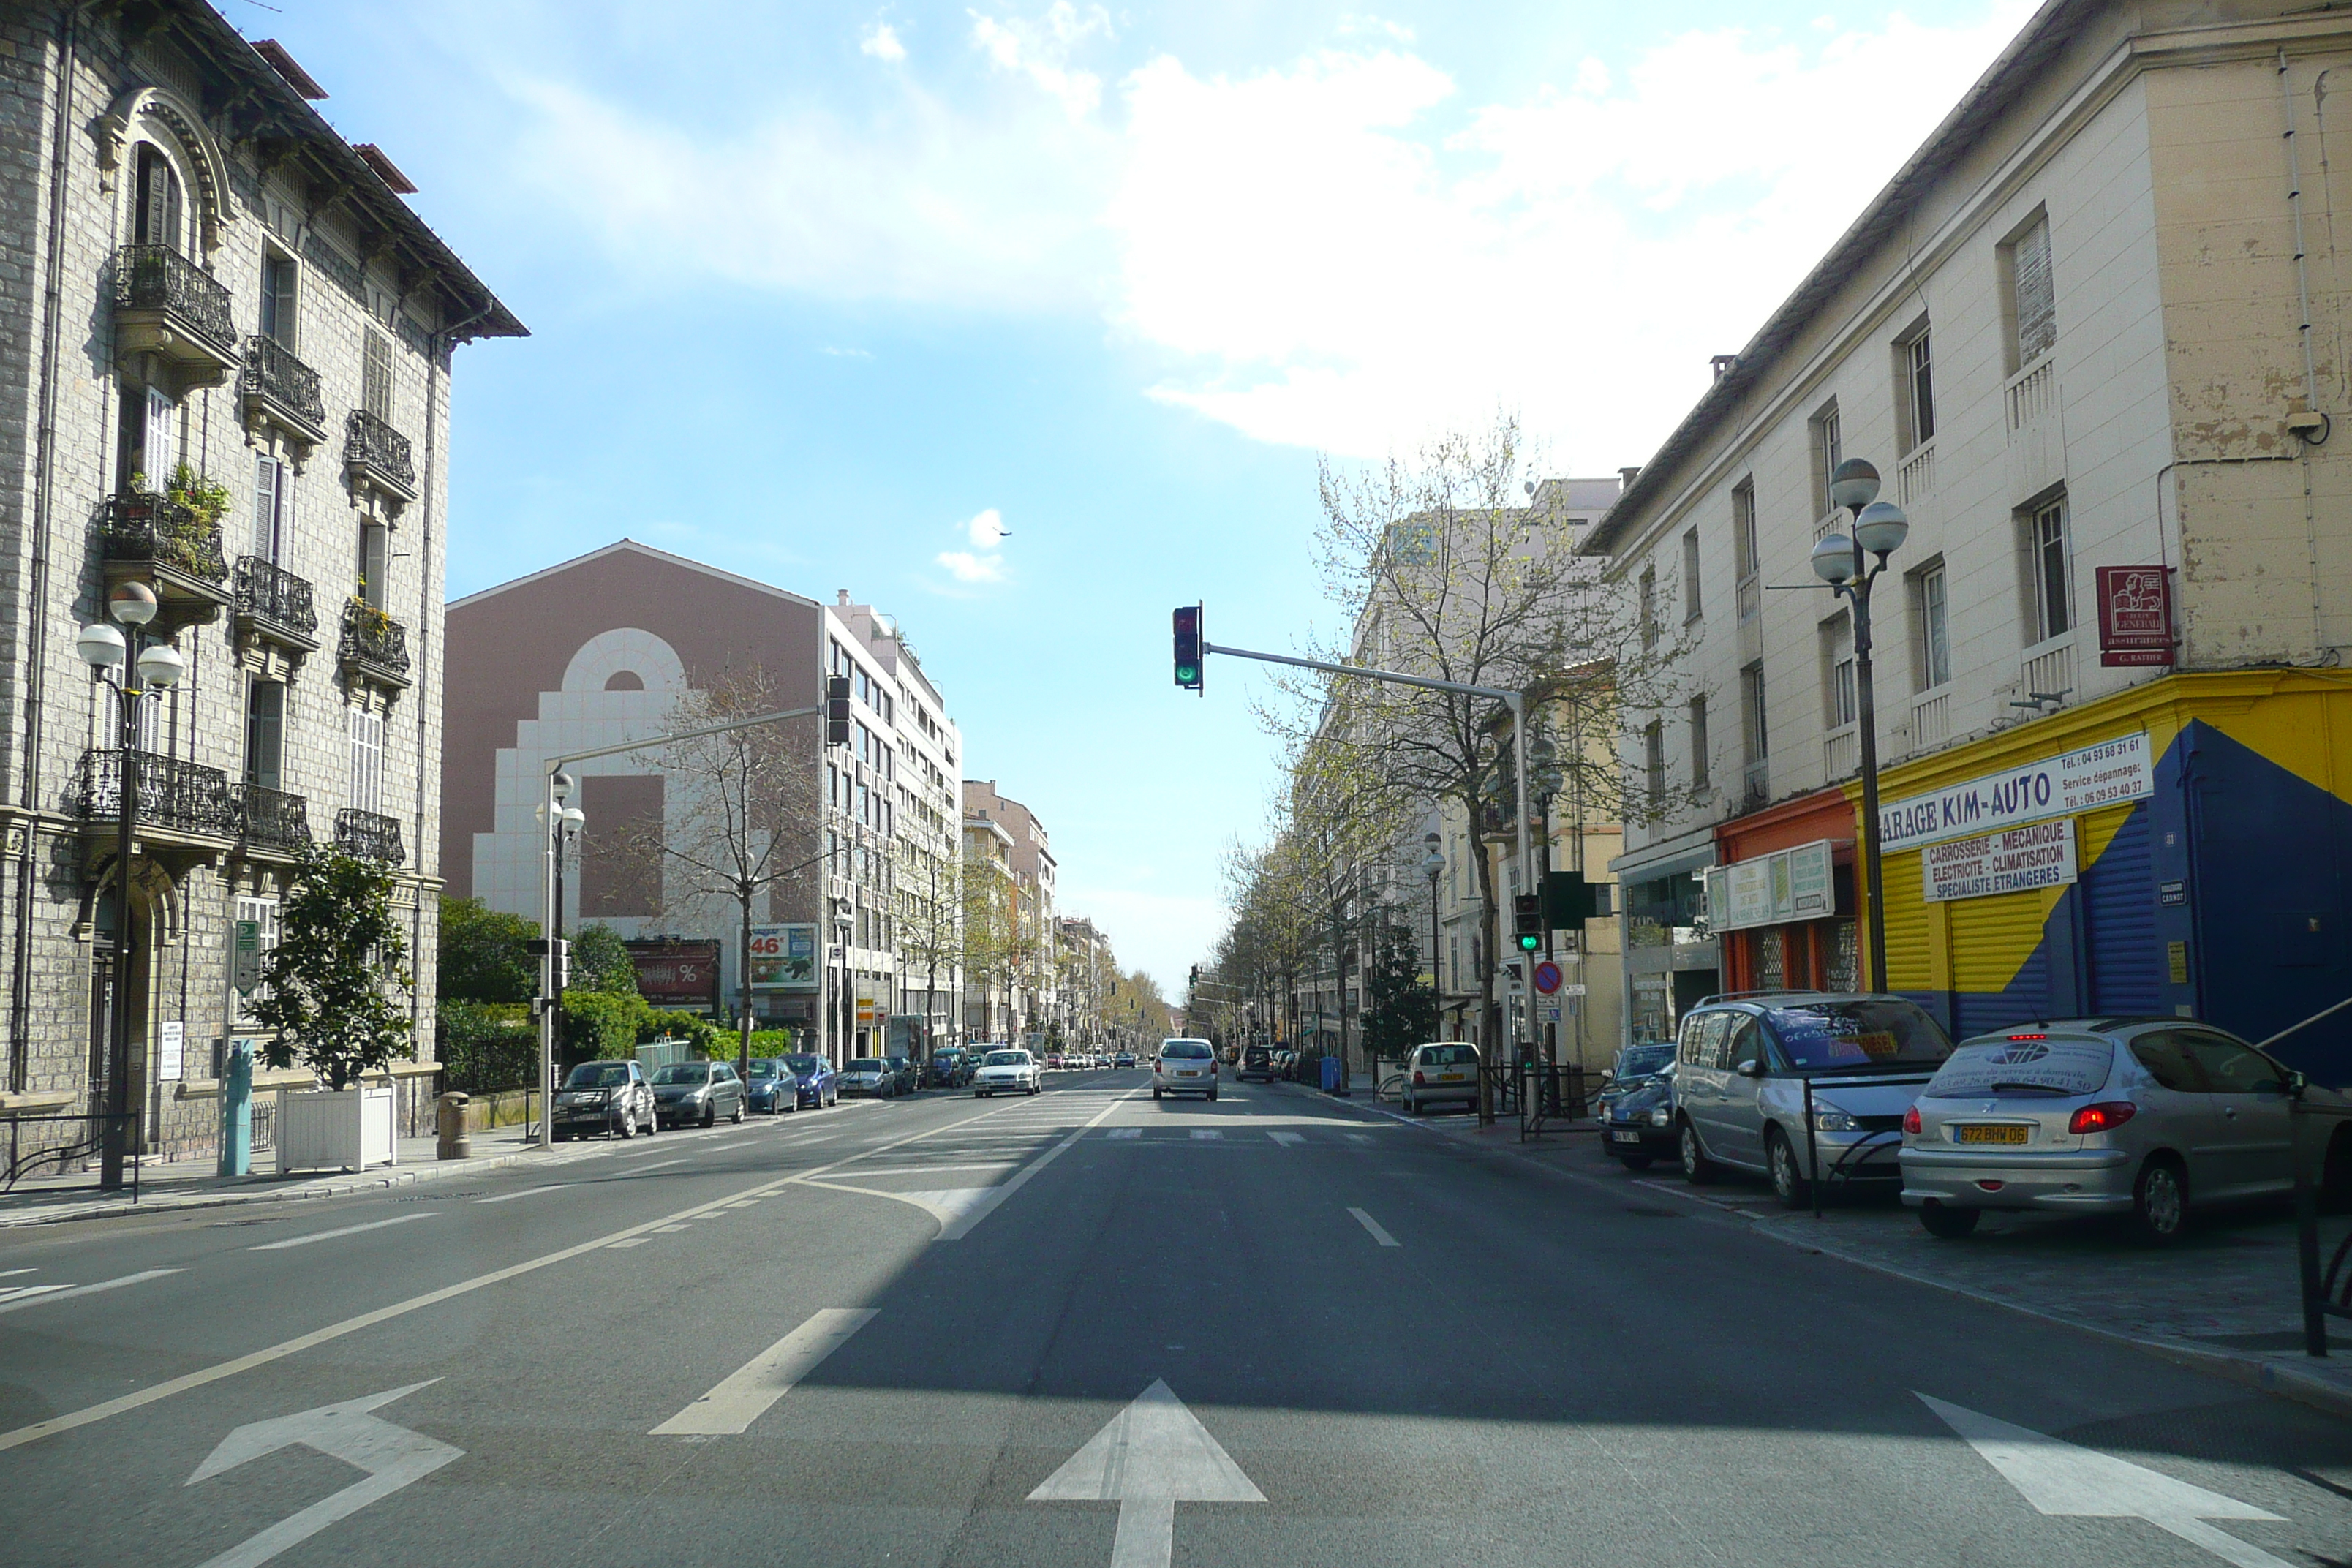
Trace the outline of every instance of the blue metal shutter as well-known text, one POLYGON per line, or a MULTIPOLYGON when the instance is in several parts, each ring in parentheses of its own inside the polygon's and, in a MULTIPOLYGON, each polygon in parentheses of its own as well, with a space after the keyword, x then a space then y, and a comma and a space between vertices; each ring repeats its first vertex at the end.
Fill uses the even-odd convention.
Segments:
POLYGON ((2128 806, 2124 823, 2095 863, 2081 870, 2076 893, 2083 902, 2091 1006, 2097 1012, 2119 1015, 2149 1015, 2166 1012, 2164 949, 2156 930, 2156 897, 2147 802, 2128 806))

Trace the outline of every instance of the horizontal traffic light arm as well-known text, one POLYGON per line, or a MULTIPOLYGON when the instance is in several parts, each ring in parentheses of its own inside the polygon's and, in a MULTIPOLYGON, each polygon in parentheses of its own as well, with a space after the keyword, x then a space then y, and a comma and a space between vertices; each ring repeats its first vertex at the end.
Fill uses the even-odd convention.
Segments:
POLYGON ((1422 688, 1484 696, 1505 701, 1516 714, 1521 710, 1522 694, 1512 689, 1409 675, 1398 672, 1243 649, 1202 640, 1202 655, 1217 654, 1422 688))
POLYGON ((550 775, 567 763, 606 756, 643 751, 690 739, 749 728, 795 718, 816 716, 824 710, 820 705, 771 712, 641 740, 548 757, 544 763, 550 775))

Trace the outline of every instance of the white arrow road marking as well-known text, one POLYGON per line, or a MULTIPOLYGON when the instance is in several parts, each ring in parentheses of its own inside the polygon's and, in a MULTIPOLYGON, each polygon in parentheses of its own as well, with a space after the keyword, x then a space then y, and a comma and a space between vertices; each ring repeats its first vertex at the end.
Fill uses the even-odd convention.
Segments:
POLYGON ((181 1268, 162 1268, 142 1271, 113 1279, 83 1286, 65 1288, 44 1287, 0 1302, 0 1314, 18 1309, 100 1293, 182 1272, 181 1268))
POLYGON ((651 1430, 651 1436, 704 1436, 740 1434, 877 1314, 869 1309, 826 1309, 815 1314, 671 1418, 651 1430))
POLYGON ((1350 1207, 1348 1211, 1382 1247, 1398 1247, 1402 1245, 1364 1210, 1357 1207, 1350 1207))
POLYGON ((303 1445, 367 1472, 367 1478, 300 1510, 203 1564, 201 1568, 253 1568, 345 1518, 463 1456, 460 1449, 372 1415, 369 1412, 439 1381, 434 1379, 289 1415, 242 1426, 225 1437, 184 1484, 192 1485, 289 1446, 303 1445))
POLYGON ((273 1243, 263 1244, 247 1248, 256 1251, 285 1249, 305 1246, 326 1240, 438 1216, 431 1212, 418 1212, 378 1221, 354 1225, 301 1236, 273 1243))
POLYGON ((1285 1146, 1296 1145, 1303 1142, 1303 1135, 1295 1131, 1269 1131, 1268 1136, 1275 1142, 1285 1146))
POLYGON ((1116 1500, 1120 1504, 1111 1568, 1167 1568, 1171 1562, 1173 1507, 1177 1501, 1265 1502, 1265 1497, 1162 1380, 1157 1380, 1029 1495, 1028 1501, 1116 1500))
POLYGON ((561 1183, 545 1184, 488 1197, 472 1200, 478 1204, 499 1204, 520 1198, 567 1188, 577 1184, 561 1183))
POLYGON ((2282 1516, 2090 1449, 1918 1394, 1922 1400, 2044 1515, 2140 1518, 2242 1568, 2291 1568, 2281 1560, 2202 1521, 2210 1519, 2280 1521, 2282 1516))

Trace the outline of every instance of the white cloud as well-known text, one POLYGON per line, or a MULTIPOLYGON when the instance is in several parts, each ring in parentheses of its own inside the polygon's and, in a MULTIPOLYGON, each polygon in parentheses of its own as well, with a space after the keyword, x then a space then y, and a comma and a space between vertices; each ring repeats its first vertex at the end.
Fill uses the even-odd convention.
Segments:
POLYGON ((970 552, 943 552, 935 558, 937 563, 944 567, 960 582, 969 584, 997 583, 1004 581, 1003 561, 1000 555, 979 555, 970 552))
POLYGON ((1101 78, 1069 65, 1069 57, 1081 45, 1097 37, 1108 43, 1113 36, 1108 14, 1098 5, 1082 10, 1065 0, 1056 0, 1040 18, 993 17, 972 12, 972 41, 999 70, 1020 74, 1058 102, 1072 120, 1081 119, 1098 108, 1101 98, 1101 78))
POLYGON ((996 508, 989 508, 975 515, 965 526, 968 536, 974 546, 982 550, 992 550, 1010 531, 1003 527, 1001 512, 996 508))
POLYGON ((876 22, 861 37, 859 47, 862 54, 893 64, 903 62, 907 57, 907 51, 896 29, 888 24, 876 22))

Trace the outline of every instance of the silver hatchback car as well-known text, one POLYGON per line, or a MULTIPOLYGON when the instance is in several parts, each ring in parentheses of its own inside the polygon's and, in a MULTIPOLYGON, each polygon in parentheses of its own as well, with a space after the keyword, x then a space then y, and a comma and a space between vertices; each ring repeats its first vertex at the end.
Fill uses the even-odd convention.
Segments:
POLYGON ((2129 1215, 2146 1239, 2169 1243, 2186 1233, 2194 1207, 2285 1193, 2293 1187, 2295 1131, 2290 1106, 2303 1084, 2288 1068, 2223 1030, 2176 1017, 2076 1019, 2028 1025, 1964 1041, 1925 1089, 1906 1118, 1902 1151, 1903 1200, 1936 1236, 1955 1239, 1970 1234, 1986 1210, 2129 1215))

